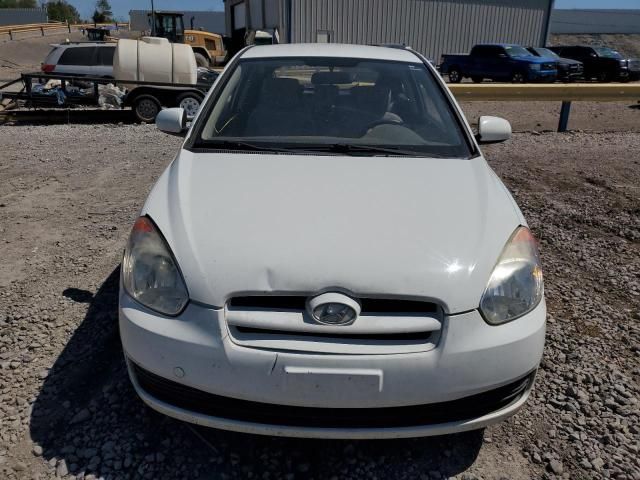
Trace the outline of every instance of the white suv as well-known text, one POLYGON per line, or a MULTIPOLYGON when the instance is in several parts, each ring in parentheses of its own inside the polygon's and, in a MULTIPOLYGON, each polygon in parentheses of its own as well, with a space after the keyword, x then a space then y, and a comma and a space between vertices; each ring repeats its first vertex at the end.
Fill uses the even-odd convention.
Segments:
POLYGON ((97 77, 113 77, 113 59, 116 46, 116 43, 86 42, 80 43, 68 43, 53 45, 53 48, 47 56, 41 66, 41 70, 45 73, 97 77))
MULTIPOLYGON (((299 45, 252 46, 238 54, 213 86, 176 157, 153 188, 134 225, 124 254, 119 303, 120 332, 131 379, 139 396, 153 408, 172 417, 217 428, 273 435, 340 438, 413 437, 478 429, 514 414, 528 398, 543 351, 546 315, 541 268, 536 243, 516 203, 485 161, 477 144, 506 140, 512 131, 506 120, 482 116, 476 138, 444 82, 424 57, 408 49, 344 45, 299 45)), ((187 119, 181 109, 166 109, 158 115, 157 126, 171 133, 183 133, 187 119)))

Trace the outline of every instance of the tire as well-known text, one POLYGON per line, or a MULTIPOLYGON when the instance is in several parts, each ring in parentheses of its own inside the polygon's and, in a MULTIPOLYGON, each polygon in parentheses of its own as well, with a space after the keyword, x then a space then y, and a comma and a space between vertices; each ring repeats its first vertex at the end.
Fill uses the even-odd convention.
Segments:
POLYGON ((143 94, 136 98, 133 103, 133 110, 137 120, 143 123, 152 123, 161 109, 161 105, 157 98, 151 95, 143 94))
POLYGON ((448 76, 450 84, 451 83, 460 83, 462 80, 462 72, 456 67, 452 67, 449 71, 448 76))
POLYGON ((525 83, 526 81, 526 76, 523 72, 519 71, 516 71, 512 73, 511 78, 511 82, 514 83, 525 83))
POLYGON ((484 79, 483 77, 476 76, 472 76, 474 77, 471 77, 473 82, 476 83, 482 83, 484 79))
POLYGON ((191 119, 195 117, 195 115, 200 107, 202 102, 204 98, 203 96, 193 92, 188 92, 180 95, 177 99, 177 106, 184 109, 187 115, 187 119, 191 119))
POLYGON ((605 83, 607 83, 611 81, 611 74, 608 72, 603 71, 598 73, 597 78, 598 82, 605 83))
POLYGON ((200 67, 209 68, 210 64, 209 59, 200 53, 194 53, 194 54, 196 61, 197 66, 200 67))

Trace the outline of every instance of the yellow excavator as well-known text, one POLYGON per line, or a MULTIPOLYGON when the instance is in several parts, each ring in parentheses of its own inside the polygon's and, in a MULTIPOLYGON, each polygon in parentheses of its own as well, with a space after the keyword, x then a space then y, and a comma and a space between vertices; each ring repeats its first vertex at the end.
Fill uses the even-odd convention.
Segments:
POLYGON ((148 14, 151 27, 151 36, 167 38, 171 43, 184 43, 191 46, 195 54, 196 62, 199 67, 205 67, 207 68, 225 64, 227 57, 227 53, 222 36, 216 33, 207 32, 200 30, 184 30, 183 13, 179 12, 165 11, 159 11, 155 10, 148 14))

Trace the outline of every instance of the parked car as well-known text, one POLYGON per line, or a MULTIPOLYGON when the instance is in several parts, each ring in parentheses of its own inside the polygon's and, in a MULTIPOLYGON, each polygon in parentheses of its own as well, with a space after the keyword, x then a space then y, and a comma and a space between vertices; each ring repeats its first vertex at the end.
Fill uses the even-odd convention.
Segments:
POLYGON ((583 63, 584 67, 584 74, 587 79, 596 79, 602 82, 615 81, 626 81, 640 78, 640 60, 636 59, 625 59, 619 52, 607 47, 585 46, 555 46, 549 48, 560 56, 577 60, 583 63))
POLYGON ((116 46, 116 43, 86 42, 80 43, 65 43, 53 45, 53 49, 48 54, 41 66, 41 70, 45 73, 66 74, 78 76, 105 77, 113 77, 113 58, 116 46))
MULTIPOLYGON (((177 156, 157 181, 133 226, 123 259, 119 305, 120 332, 131 380, 138 394, 151 407, 170 416, 210 427, 273 435, 345 438, 426 436, 480 428, 514 414, 527 401, 543 351, 546 315, 540 262, 535 241, 517 205, 483 157, 478 144, 505 141, 511 134, 507 120, 481 116, 476 137, 450 92, 428 60, 412 50, 368 46, 299 44, 248 47, 227 66, 197 115, 177 156)), ((185 134, 186 112, 177 108, 162 110, 155 121, 160 129, 173 134, 185 134)))
POLYGON ((556 62, 548 59, 534 56, 522 46, 509 44, 481 44, 473 47, 470 54, 443 54, 439 72, 448 76, 450 82, 457 83, 468 76, 477 84, 487 78, 496 81, 509 81, 517 83, 539 81, 554 81, 557 75, 556 62))
POLYGON ((564 81, 573 81, 582 78, 584 74, 584 69, 582 63, 578 61, 561 57, 551 50, 541 47, 527 47, 527 49, 532 55, 543 58, 548 58, 555 62, 557 71, 557 79, 564 81))

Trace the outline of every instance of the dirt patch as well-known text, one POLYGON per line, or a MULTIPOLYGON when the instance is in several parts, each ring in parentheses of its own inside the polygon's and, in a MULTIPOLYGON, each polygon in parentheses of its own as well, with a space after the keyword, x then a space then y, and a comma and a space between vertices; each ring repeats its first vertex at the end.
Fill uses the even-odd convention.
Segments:
POLYGON ((486 431, 442 438, 377 442, 340 442, 276 439, 196 429, 152 412, 137 399, 127 379, 117 328, 118 268, 127 234, 150 188, 173 157, 181 140, 144 125, 0 126, 3 142, 0 165, 0 242, 3 254, 0 289, 0 478, 12 479, 102 476, 106 478, 460 478, 636 478, 640 473, 637 454, 640 330, 640 136, 633 133, 516 134, 510 142, 485 148, 490 164, 509 187, 541 243, 549 316, 547 346, 532 398, 517 416, 486 431))
POLYGON ((551 34, 549 37, 549 46, 560 45, 588 45, 607 46, 617 50, 624 55, 630 57, 640 58, 640 34, 551 34))

